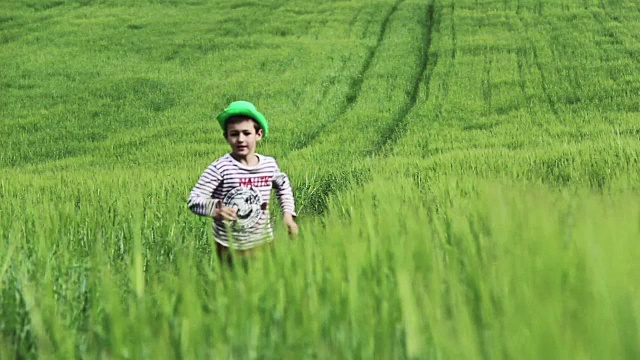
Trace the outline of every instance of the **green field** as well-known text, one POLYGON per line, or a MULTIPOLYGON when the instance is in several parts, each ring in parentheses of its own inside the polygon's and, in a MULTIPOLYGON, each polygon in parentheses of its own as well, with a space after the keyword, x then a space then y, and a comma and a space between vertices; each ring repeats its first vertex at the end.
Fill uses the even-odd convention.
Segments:
POLYGON ((381 0, 377 1, 189 0, 5 0, 0 3, 0 339, 0 358, 199 359, 640 359, 640 125, 640 3, 636 0, 381 0), (205 167, 229 150, 213 117, 230 102, 241 99, 255 103, 271 123, 270 137, 258 145, 258 152, 274 156, 292 180, 301 232, 295 241, 288 240, 276 206, 272 208, 276 226, 276 251, 256 255, 245 270, 225 271, 216 258, 210 219, 195 216, 186 207, 187 196, 205 167))

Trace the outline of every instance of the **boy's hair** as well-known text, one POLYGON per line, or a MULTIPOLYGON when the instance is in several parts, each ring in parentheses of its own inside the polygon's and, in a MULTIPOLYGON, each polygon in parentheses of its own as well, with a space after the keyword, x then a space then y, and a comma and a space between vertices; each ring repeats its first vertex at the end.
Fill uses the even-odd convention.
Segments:
POLYGON ((235 115, 230 117, 229 117, 224 126, 223 134, 225 138, 227 137, 227 133, 228 125, 231 123, 236 123, 248 120, 252 120, 256 134, 261 128, 257 121, 254 119, 248 116, 242 115, 235 115))

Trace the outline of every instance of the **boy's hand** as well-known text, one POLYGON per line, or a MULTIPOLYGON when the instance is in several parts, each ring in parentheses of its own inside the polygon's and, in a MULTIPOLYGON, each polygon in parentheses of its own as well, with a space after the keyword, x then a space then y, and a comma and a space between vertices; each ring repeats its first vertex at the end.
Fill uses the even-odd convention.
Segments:
POLYGON ((237 209, 229 207, 222 207, 218 208, 214 208, 213 213, 213 217, 218 220, 229 220, 233 221, 237 220, 236 214, 237 210, 237 209))
POLYGON ((285 213, 283 217, 283 220, 286 227, 290 236, 294 236, 298 234, 299 230, 298 226, 293 217, 290 213, 285 213))

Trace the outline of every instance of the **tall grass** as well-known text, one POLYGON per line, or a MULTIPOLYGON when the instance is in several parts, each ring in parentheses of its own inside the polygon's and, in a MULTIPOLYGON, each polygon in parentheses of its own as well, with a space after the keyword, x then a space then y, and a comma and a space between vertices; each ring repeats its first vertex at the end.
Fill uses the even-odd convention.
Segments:
MULTIPOLYGON (((2 218, 6 247, 2 249, 2 322, 5 357, 10 358, 16 351, 67 358, 84 352, 85 356, 176 358, 181 357, 343 357, 528 358, 637 357, 637 288, 634 284, 640 217, 637 194, 596 195, 584 190, 550 190, 543 186, 511 185, 448 177, 425 186, 411 180, 384 180, 384 173, 375 180, 331 199, 324 217, 305 220, 300 238, 291 242, 279 226, 275 251, 257 254, 244 266, 230 270, 221 265, 212 251, 212 240, 205 221, 186 214, 182 200, 157 196, 159 189, 142 190, 139 195, 122 199, 117 184, 100 183, 101 194, 82 189, 75 197, 58 195, 64 190, 35 190, 21 201, 8 202, 11 215, 2 218)), ((165 183, 166 194, 177 193, 177 188, 165 183)))
POLYGON ((637 6, 633 1, 451 1, 447 0, 323 1, 117 1, 93 3, 82 1, 7 1, 0 3, 0 240, 0 358, 373 358, 484 359, 541 358, 638 358, 640 301, 635 280, 640 235, 638 119, 637 6), (302 231, 296 240, 288 239, 276 206, 272 207, 276 230, 275 247, 227 268, 217 260, 210 219, 194 216, 185 206, 189 191, 205 167, 228 149, 212 116, 235 99, 251 100, 268 116, 274 135, 260 144, 257 151, 275 156, 292 181, 302 231))

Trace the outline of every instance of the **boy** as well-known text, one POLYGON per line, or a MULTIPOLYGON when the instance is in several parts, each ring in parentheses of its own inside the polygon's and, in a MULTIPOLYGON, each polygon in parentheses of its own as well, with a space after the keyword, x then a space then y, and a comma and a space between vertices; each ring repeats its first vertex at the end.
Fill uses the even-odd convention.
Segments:
POLYGON ((272 188, 275 190, 283 216, 284 223, 290 235, 294 235, 298 233, 293 192, 287 175, 281 172, 274 158, 256 153, 257 142, 267 137, 269 129, 266 119, 249 101, 234 101, 216 118, 222 128, 224 137, 231 147, 231 151, 210 164, 196 183, 189 196, 188 207, 194 213, 201 216, 210 216, 214 218, 213 229, 219 256, 228 258, 230 247, 239 255, 245 255, 273 241, 273 230, 270 220, 268 204, 272 188))

